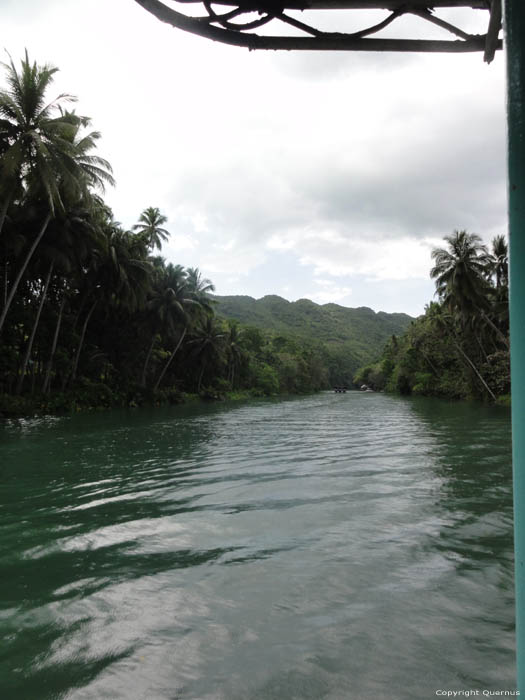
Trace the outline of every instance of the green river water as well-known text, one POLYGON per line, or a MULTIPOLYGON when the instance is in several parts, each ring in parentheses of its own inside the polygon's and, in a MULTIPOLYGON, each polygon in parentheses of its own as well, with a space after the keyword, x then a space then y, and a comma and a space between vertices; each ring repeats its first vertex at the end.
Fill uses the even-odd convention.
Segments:
POLYGON ((11 421, 0 427, 0 697, 4 700, 143 700, 304 700, 425 700, 449 690, 515 691, 510 413, 504 408, 353 392, 344 395, 325 393, 305 398, 122 411, 66 417, 11 421))

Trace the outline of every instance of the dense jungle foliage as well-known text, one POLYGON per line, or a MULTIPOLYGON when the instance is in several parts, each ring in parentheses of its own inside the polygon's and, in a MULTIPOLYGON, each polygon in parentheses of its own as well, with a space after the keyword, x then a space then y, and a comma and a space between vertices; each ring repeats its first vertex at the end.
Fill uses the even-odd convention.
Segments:
POLYGON ((355 375, 355 382, 359 385, 365 384, 376 390, 384 390, 408 394, 432 395, 450 398, 474 398, 505 403, 510 400, 510 370, 508 292, 508 248, 504 236, 495 236, 490 251, 482 242, 479 236, 462 231, 456 231, 444 239, 447 247, 434 249, 432 255, 435 264, 429 274, 435 281, 438 301, 430 303, 422 316, 412 322, 406 333, 400 337, 392 336, 378 362, 364 367, 355 375))
POLYGON ((0 92, 0 415, 16 415, 35 411, 52 412, 74 408, 180 401, 184 391, 214 397, 241 390, 257 395, 317 390, 327 385, 328 377, 318 346, 217 318, 214 311, 213 284, 196 269, 168 263, 157 253, 170 233, 164 228, 167 219, 154 206, 144 210, 131 230, 124 230, 102 198, 104 186, 114 184, 110 164, 94 152, 100 133, 90 130, 90 119, 66 108, 75 99, 65 94, 53 100, 49 94, 56 68, 32 63, 26 54, 19 69, 12 61, 5 65, 6 88, 0 92))
POLYGON ((222 316, 263 329, 295 338, 298 344, 316 344, 328 373, 330 386, 352 385, 352 379, 357 369, 366 363, 377 359, 384 344, 394 334, 403 333, 413 319, 408 314, 377 312, 367 307, 349 308, 332 303, 320 305, 306 299, 290 302, 276 295, 269 295, 257 300, 247 296, 228 296, 214 297, 218 302, 217 312, 222 316))

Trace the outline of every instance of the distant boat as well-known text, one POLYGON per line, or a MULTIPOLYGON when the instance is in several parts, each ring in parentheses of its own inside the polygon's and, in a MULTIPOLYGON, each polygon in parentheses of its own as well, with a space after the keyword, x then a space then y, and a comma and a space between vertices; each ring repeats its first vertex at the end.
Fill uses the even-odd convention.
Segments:
POLYGON ((338 387, 334 387, 334 392, 337 393, 346 393, 347 389, 346 386, 336 386, 338 387))

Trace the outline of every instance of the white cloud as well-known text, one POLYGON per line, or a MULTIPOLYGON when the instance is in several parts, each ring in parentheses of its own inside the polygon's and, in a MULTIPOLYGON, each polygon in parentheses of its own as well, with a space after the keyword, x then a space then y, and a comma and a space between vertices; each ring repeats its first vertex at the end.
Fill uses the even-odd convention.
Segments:
MULTIPOLYGON (((422 307, 428 299, 429 250, 455 228, 467 228, 487 238, 506 229, 503 56, 487 67, 480 54, 424 56, 411 54, 257 53, 209 42, 162 25, 131 0, 91 0, 89 6, 64 0, 9 0, 0 9, 5 44, 16 61, 27 45, 32 58, 60 66, 56 89, 79 94, 78 110, 89 115, 103 135, 99 152, 113 163, 118 186, 108 197, 118 220, 131 227, 146 206, 159 206, 168 216, 173 237, 162 253, 175 262, 199 267, 220 286, 220 293, 295 292, 349 304, 358 303, 381 307, 380 289, 387 289, 384 306, 396 300, 400 311, 422 307), (320 278, 335 283, 320 286, 320 278)), ((485 21, 486 13, 462 13, 467 21, 476 23, 485 21)), ((329 22, 342 21, 335 12, 329 22)))

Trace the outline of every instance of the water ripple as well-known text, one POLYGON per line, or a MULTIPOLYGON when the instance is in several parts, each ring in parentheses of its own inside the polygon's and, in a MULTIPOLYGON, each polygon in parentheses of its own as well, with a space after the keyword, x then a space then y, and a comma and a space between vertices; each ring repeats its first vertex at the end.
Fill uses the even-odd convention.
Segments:
POLYGON ((294 400, 269 400, 229 406, 193 406, 7 423, 0 437, 2 483, 0 487, 0 600, 0 631, 4 649, 0 677, 8 697, 75 700, 110 698, 262 700, 289 698, 422 700, 441 688, 473 687, 512 690, 514 681, 512 519, 508 412, 494 408, 351 392, 345 395, 326 394, 294 400))

